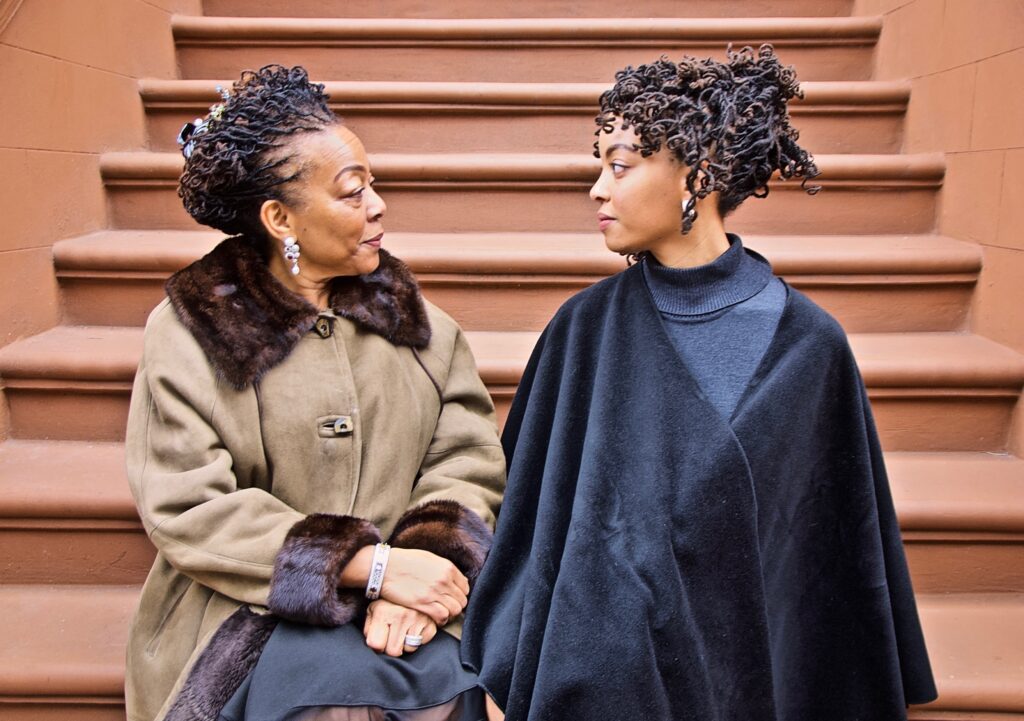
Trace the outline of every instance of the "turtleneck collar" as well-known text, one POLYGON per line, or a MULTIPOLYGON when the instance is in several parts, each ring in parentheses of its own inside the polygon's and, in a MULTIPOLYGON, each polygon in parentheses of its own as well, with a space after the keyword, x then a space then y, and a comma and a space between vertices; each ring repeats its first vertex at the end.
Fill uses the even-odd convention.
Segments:
POLYGON ((661 312, 677 315, 699 315, 713 312, 744 301, 760 292, 773 277, 771 265, 764 257, 754 251, 744 248, 738 235, 727 233, 730 247, 711 263, 690 268, 678 268, 666 267, 649 254, 642 263, 644 276, 656 306, 661 312))

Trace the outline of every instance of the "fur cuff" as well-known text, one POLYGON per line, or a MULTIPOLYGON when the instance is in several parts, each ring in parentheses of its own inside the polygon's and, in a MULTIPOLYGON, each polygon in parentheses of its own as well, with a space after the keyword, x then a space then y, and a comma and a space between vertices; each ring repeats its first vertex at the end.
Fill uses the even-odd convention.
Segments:
POLYGON ((276 626, 278 619, 270 614, 256 614, 244 605, 222 623, 198 658, 171 707, 164 718, 165 721, 216 721, 224 707, 255 666, 268 639, 276 626))
POLYGON ((492 531, 477 514, 453 500, 438 500, 425 503, 406 512, 399 520, 389 542, 391 546, 426 550, 453 562, 472 584, 480 572, 491 545, 492 531))
POLYGON ((355 517, 326 514, 313 514, 295 524, 290 530, 276 558, 271 581, 268 604, 272 612, 283 618, 300 623, 330 627, 343 625, 354 618, 366 602, 360 589, 338 589, 337 584, 342 570, 362 547, 380 542, 380 533, 370 522, 355 517))

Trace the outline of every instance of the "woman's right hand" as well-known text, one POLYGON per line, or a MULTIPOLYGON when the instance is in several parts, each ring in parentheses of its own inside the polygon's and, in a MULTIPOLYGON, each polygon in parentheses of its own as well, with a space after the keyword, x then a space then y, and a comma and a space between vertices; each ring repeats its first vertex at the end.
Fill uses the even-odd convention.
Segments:
POLYGON ((381 589, 381 597, 396 604, 426 614, 441 628, 451 619, 463 611, 468 601, 469 584, 464 575, 449 560, 427 551, 392 547, 381 589))

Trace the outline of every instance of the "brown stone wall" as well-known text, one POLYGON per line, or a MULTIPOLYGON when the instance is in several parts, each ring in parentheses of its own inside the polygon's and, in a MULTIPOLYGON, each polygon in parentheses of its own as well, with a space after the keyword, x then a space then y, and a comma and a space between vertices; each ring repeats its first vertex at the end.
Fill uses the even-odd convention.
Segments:
POLYGON ((1024 189, 1024 3, 1019 0, 857 0, 855 11, 859 14, 882 14, 886 18, 877 54, 876 79, 907 78, 913 80, 904 152, 945 151, 947 170, 937 230, 944 234, 983 245, 985 252, 984 270, 972 314, 972 330, 1024 352, 1024 326, 1017 312, 1024 298, 1024 206, 1018 201, 1024 189))
MULTIPOLYGON (((971 311, 971 330, 1024 352, 1024 205, 1021 200, 1024 195, 1024 0, 856 0, 855 14, 885 16, 883 33, 876 56, 876 79, 906 78, 913 81, 904 151, 909 152, 945 151, 947 168, 937 225, 937 232, 983 246, 984 266, 971 311)), ((1016 451, 1024 451, 1024 422, 1016 424, 1016 451)), ((1024 410, 1018 409, 1019 421, 1024 421, 1024 410)))
MULTIPOLYGON (((169 22, 171 13, 198 13, 200 0, 23 0, 0 35, 0 106, 4 112, 3 133, 0 137, 0 190, 4 221, 0 242, 0 346, 50 327, 59 320, 60 310, 51 259, 53 242, 105 226, 105 200, 99 173, 99 154, 107 150, 136 149, 144 144, 142 106, 138 95, 137 78, 175 76, 175 57, 169 22)), ((16 3, 3 3, 9 10, 16 3)))

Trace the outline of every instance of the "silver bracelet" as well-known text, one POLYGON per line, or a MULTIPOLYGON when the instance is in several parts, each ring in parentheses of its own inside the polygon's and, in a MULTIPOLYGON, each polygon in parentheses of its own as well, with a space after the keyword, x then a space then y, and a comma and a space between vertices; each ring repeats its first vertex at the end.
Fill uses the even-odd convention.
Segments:
POLYGON ((390 546, 385 543, 378 543, 375 547, 365 594, 367 599, 372 600, 378 599, 380 595, 384 577, 388 562, 390 550, 390 546))

